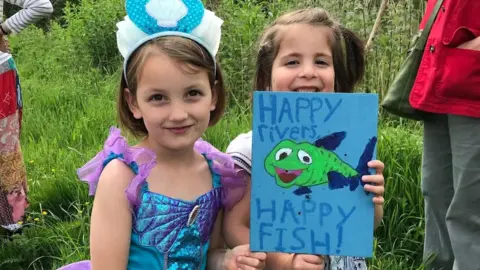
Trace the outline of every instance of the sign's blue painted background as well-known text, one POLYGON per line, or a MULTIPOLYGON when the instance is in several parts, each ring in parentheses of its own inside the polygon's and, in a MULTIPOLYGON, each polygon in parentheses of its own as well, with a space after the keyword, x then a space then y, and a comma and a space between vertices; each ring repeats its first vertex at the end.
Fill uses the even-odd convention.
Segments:
POLYGON ((373 248, 374 205, 372 201, 372 194, 366 194, 360 180, 362 175, 374 171, 367 168, 367 162, 376 158, 376 146, 378 115, 378 94, 318 93, 301 93, 256 91, 254 95, 253 116, 252 183, 251 204, 251 250, 256 251, 319 254, 372 257, 373 248))

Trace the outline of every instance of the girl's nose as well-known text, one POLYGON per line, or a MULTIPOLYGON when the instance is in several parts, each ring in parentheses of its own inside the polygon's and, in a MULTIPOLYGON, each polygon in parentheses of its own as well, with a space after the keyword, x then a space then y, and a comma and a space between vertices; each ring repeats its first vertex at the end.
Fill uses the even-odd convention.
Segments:
POLYGON ((179 122, 184 120, 188 118, 188 114, 184 107, 184 106, 177 104, 172 104, 172 108, 170 113, 169 120, 173 122, 179 122))
POLYGON ((300 76, 304 78, 308 78, 308 79, 316 77, 316 70, 314 65, 310 64, 304 64, 302 67, 302 71, 300 75, 300 76))

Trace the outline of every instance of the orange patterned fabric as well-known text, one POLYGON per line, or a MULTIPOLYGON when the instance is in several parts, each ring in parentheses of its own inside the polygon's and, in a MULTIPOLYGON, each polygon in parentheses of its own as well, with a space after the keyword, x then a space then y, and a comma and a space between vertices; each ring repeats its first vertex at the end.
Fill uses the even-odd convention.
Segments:
MULTIPOLYGON (((26 196, 27 188, 26 172, 20 145, 21 109, 20 90, 15 70, 9 70, 0 74, 0 225, 4 227, 8 227, 22 220, 26 209, 28 206, 28 201, 26 196)), ((6 68, 3 64, 1 68, 6 68)))
POLYGON ((26 179, 26 173, 21 150, 19 140, 19 120, 18 113, 17 113, 1 120, 0 121, 0 180, 0 188, 5 191, 11 191, 22 185, 26 179))

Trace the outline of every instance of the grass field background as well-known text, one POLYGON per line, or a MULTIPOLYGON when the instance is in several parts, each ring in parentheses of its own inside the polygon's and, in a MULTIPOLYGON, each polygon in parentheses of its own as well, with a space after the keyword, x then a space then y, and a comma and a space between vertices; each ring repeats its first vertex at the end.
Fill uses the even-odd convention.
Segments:
MULTIPOLYGON (((33 26, 10 39, 21 78, 24 102, 24 119, 21 139, 28 176, 30 206, 26 226, 22 235, 15 236, 12 241, 0 241, 0 269, 55 269, 63 265, 89 257, 89 221, 92 199, 88 197, 88 186, 77 179, 75 171, 100 150, 107 135, 109 127, 117 124, 115 117, 115 103, 121 63, 115 40, 115 25, 124 15, 123 0, 82 0, 77 5, 67 4, 61 17, 55 17, 45 31, 33 26)), ((294 8, 308 6, 322 6, 345 25, 356 31, 366 40, 373 24, 380 2, 376 0, 272 1, 239 1, 220 0, 208 3, 224 20, 222 45, 218 56, 226 77, 229 94, 228 111, 219 124, 207 132, 205 138, 223 151, 231 139, 250 128, 249 95, 252 89, 254 51, 258 35, 265 25, 284 11, 294 8)), ((369 262, 371 269, 421 269, 424 225, 423 203, 419 185, 421 158, 421 128, 418 124, 390 117, 381 111, 378 156, 386 165, 385 219, 375 234, 375 256, 369 262)), ((381 28, 367 57, 367 75, 356 91, 378 93, 382 97, 405 55, 411 37, 416 30, 424 8, 424 1, 397 0, 391 1, 383 18, 381 28)))

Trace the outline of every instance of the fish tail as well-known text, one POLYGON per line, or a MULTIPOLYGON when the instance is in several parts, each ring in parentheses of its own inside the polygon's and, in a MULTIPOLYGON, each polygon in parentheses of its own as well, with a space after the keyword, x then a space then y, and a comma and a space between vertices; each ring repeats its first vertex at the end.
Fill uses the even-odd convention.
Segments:
POLYGON ((367 163, 373 159, 373 157, 375 146, 377 141, 377 137, 372 137, 366 145, 357 165, 356 170, 360 175, 364 175, 369 174, 369 168, 367 164, 367 163))
MULTIPOLYGON (((365 175, 369 175, 370 173, 367 163, 373 159, 373 155, 375 147, 377 141, 377 137, 373 136, 369 141, 365 147, 364 151, 359 159, 359 162, 356 169, 359 174, 355 177, 356 179, 350 183, 350 190, 353 190, 357 188, 360 183, 363 187, 366 183, 361 180, 362 176, 365 175)), ((366 192, 367 196, 370 192, 366 192)))

